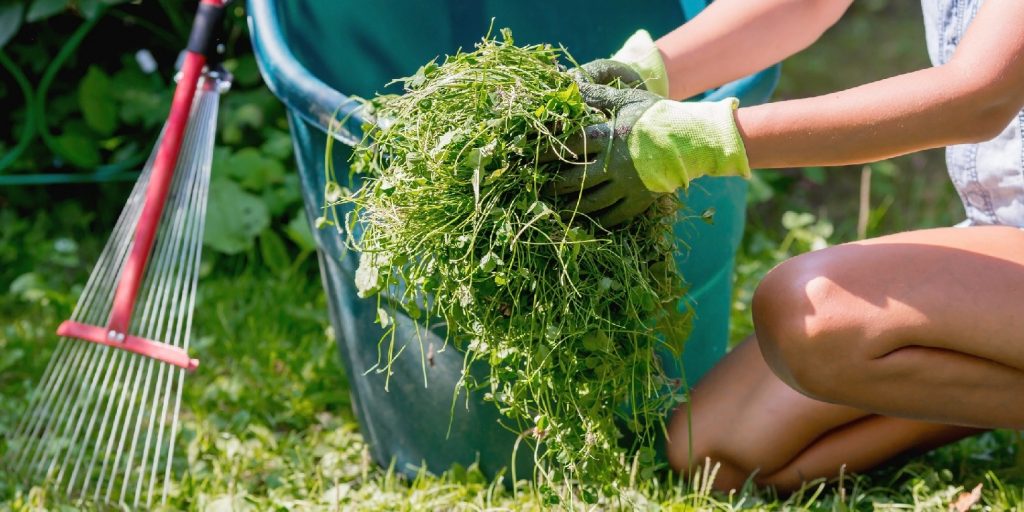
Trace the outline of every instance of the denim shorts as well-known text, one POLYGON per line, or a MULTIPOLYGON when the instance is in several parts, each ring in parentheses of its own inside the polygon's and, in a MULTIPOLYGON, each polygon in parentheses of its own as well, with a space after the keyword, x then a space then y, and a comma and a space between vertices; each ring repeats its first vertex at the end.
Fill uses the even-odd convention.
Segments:
MULTIPOLYGON (((959 225, 1008 225, 1024 227, 1024 128, 1024 111, 1020 111, 996 138, 983 143, 956 145, 947 147, 946 157, 949 174, 965 208, 966 220, 959 225)), ((932 63, 937 66, 948 62, 984 0, 922 0, 928 50, 932 63)))

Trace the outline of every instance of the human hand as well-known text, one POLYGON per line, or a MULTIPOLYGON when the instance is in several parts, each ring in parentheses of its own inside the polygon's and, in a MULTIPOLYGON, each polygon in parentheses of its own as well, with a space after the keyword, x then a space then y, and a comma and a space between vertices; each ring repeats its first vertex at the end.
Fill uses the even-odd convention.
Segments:
POLYGON ((647 31, 639 30, 628 39, 624 46, 610 58, 591 61, 571 71, 578 81, 612 86, 617 80, 621 87, 642 88, 652 92, 662 97, 667 97, 669 89, 667 71, 660 51, 647 31))
POLYGON ((617 226, 646 211, 660 193, 672 193, 702 175, 725 176, 734 175, 749 176, 749 165, 733 113, 739 102, 733 98, 718 102, 682 103, 666 100, 650 92, 638 89, 622 89, 591 83, 580 83, 580 90, 586 103, 610 116, 607 122, 589 126, 578 136, 569 140, 561 152, 544 156, 543 161, 565 160, 571 163, 548 188, 547 192, 577 205, 575 211, 592 216, 605 227, 617 226), (578 194, 577 198, 565 198, 570 194, 578 194))
POLYGON ((546 193, 560 198, 564 204, 573 204, 573 211, 592 216, 602 226, 610 228, 621 224, 646 211, 658 196, 645 186, 636 169, 627 142, 637 120, 661 98, 644 90, 619 89, 581 82, 580 89, 585 101, 590 105, 610 114, 610 121, 585 127, 584 133, 567 141, 560 156, 553 153, 543 156, 541 161, 554 161, 560 159, 572 162, 562 169, 557 179, 546 188, 546 193))
POLYGON ((638 71, 631 65, 611 59, 597 59, 584 64, 568 72, 579 83, 590 83, 613 86, 621 88, 635 88, 646 89, 645 81, 638 71))

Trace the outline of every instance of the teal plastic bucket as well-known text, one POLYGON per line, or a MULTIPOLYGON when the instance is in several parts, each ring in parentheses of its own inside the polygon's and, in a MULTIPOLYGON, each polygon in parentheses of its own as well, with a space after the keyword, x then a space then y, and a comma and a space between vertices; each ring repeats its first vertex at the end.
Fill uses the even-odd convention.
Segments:
MULTIPOLYGON (((579 62, 610 55, 639 27, 658 37, 675 28, 706 6, 702 0, 649 0, 641 3, 612 0, 566 0, 557 2, 534 0, 395 1, 314 0, 294 1, 248 0, 250 33, 264 80, 287 107, 307 216, 310 221, 319 216, 323 202, 326 129, 332 119, 345 116, 353 104, 346 95, 371 97, 378 92, 398 92, 384 87, 392 79, 413 74, 421 64, 461 47, 469 48, 486 33, 494 17, 496 27, 510 27, 517 42, 563 44, 579 62)), ((378 363, 378 343, 383 333, 375 321, 377 301, 359 299, 352 283, 359 256, 344 249, 344 240, 334 229, 315 230, 322 277, 329 301, 330 316, 350 384, 356 414, 374 459, 385 466, 394 462, 396 470, 412 475, 422 465, 437 472, 457 463, 467 465, 477 461, 484 472, 492 475, 509 464, 516 435, 500 426, 497 410, 477 395, 452 397, 463 368, 463 356, 451 347, 442 351, 444 332, 417 332, 411 320, 397 313, 397 344, 409 346, 394 364, 388 392, 384 388, 384 375, 366 371, 378 363), (429 355, 426 384, 423 378, 423 360, 429 355)), ((734 255, 742 236, 747 182, 737 178, 695 180, 683 200, 696 215, 714 208, 714 223, 684 222, 676 227, 682 246, 677 259, 691 289, 689 298, 696 311, 695 325, 681 362, 668 353, 660 354, 669 374, 694 384, 726 351, 734 255)), ((777 66, 702 95, 704 100, 738 96, 744 105, 766 101, 778 80, 777 66)), ((346 143, 358 138, 360 120, 355 115, 335 136, 346 143)), ((346 176, 348 149, 336 143, 333 158, 339 177, 346 176)), ((521 453, 521 476, 530 457, 521 453)))

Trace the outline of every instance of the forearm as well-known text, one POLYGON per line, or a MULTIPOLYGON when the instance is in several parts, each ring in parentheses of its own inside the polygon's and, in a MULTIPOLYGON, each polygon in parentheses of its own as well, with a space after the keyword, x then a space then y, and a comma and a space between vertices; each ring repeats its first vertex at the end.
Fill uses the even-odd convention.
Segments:
POLYGON ((842 165, 871 162, 926 149, 987 140, 997 135, 1020 107, 1016 102, 1005 100, 1003 95, 990 94, 985 85, 971 78, 970 70, 952 63, 945 66, 921 70, 824 96, 772 103, 738 109, 737 122, 752 168, 771 168, 842 165))
POLYGON ((693 20, 663 37, 656 42, 664 60, 669 79, 671 99, 683 99, 770 66, 807 47, 841 16, 852 0, 717 0, 693 20))
POLYGON ((1024 33, 1019 28, 1024 20, 1024 3, 1017 0, 989 0, 981 9, 949 62, 942 66, 913 72, 824 96, 742 108, 737 111, 737 124, 743 138, 751 168, 768 168, 854 164, 875 161, 924 149, 989 140, 999 134, 1024 106, 1024 33))

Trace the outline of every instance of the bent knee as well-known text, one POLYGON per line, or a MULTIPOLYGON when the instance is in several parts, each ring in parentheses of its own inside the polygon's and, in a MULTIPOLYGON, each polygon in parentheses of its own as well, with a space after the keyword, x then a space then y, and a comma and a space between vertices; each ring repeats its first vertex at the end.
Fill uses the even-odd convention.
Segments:
POLYGON ((748 439, 738 437, 728 429, 718 428, 708 424, 693 425, 696 432, 691 435, 691 423, 686 414, 675 414, 669 428, 669 435, 666 453, 670 467, 685 478, 714 478, 712 483, 715 490, 726 491, 740 488, 750 478, 766 471, 776 471, 785 465, 785 460, 771 460, 763 450, 751 449, 748 439))
POLYGON ((852 304, 849 296, 834 279, 836 272, 843 272, 823 254, 811 253, 784 262, 768 273, 756 290, 753 298, 752 311, 756 336, 767 365, 785 382, 805 395, 827 401, 843 384, 842 373, 848 372, 858 350, 858 342, 863 338, 858 308, 852 304))
POLYGON ((744 463, 723 455, 722 451, 713 446, 694 444, 692 453, 685 437, 676 445, 669 445, 667 454, 670 468, 685 478, 713 478, 712 483, 714 489, 725 492, 740 488, 750 475, 756 472, 756 468, 744 463))

